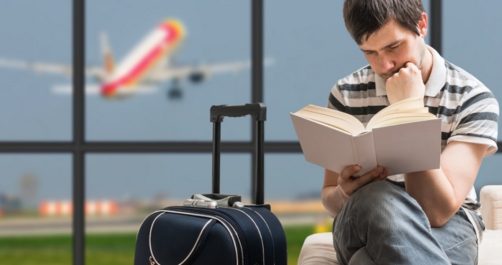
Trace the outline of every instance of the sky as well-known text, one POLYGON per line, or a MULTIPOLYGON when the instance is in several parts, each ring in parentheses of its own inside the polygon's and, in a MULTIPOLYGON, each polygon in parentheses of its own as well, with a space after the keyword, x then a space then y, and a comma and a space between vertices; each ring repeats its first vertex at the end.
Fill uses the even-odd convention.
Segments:
MULTIPOLYGON (((318 0, 314 3, 298 0, 265 1, 265 56, 275 63, 265 68, 265 103, 268 108, 268 119, 265 126, 266 140, 292 141, 296 139, 288 114, 307 104, 326 105, 329 91, 336 80, 365 65, 364 58, 345 30, 341 13, 341 1, 318 0)), ((213 0, 209 1, 180 1, 88 0, 87 4, 86 65, 101 64, 98 35, 107 32, 117 62, 147 33, 166 18, 177 18, 183 21, 188 33, 187 39, 174 59, 177 64, 190 64, 250 60, 250 1, 213 0)), ((89 96, 86 100, 86 140, 183 141, 210 141, 212 134, 208 111, 213 104, 242 104, 250 101, 250 71, 234 74, 215 76, 199 85, 183 83, 183 98, 178 101, 167 100, 166 94, 171 84, 162 84, 158 94, 111 101, 89 96)), ((88 155, 86 159, 87 193, 88 198, 113 198, 150 197, 156 194, 167 194, 174 197, 186 197, 195 192, 210 191, 211 154, 174 154, 161 155, 145 154, 88 155)), ((0 68, 0 141, 29 140, 71 140, 71 97, 51 94, 52 86, 72 84, 70 77, 37 74, 0 68)), ((0 58, 6 58, 71 64, 71 1, 60 0, 42 1, 5 1, 0 10, 0 58)), ((500 71, 502 36, 498 34, 502 21, 495 10, 502 8, 502 2, 493 0, 485 5, 478 5, 466 0, 445 3, 443 51, 446 58, 474 74, 493 90, 500 100, 502 94, 497 82, 500 71)), ((19 180, 21 175, 34 174, 39 180, 38 199, 62 199, 71 197, 71 158, 70 154, 54 155, 23 155, 1 154, 0 159, 0 193, 19 194, 19 180)), ((266 198, 294 198, 310 195, 316 196, 322 184, 322 170, 304 161, 302 154, 268 154, 266 158, 266 198)), ((229 193, 249 194, 250 159, 248 154, 229 154, 222 157, 222 191, 229 193)), ((248 119, 228 119, 223 126, 222 140, 250 140, 250 124, 248 119)), ((487 158, 478 178, 478 186, 489 183, 501 183, 499 156, 487 158)), ((97 81, 88 79, 90 85, 97 81)))

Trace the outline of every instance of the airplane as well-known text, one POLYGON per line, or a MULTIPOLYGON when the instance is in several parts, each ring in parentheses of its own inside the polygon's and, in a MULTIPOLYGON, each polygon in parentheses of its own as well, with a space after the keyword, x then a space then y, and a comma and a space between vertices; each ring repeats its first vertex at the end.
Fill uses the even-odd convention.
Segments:
MULTIPOLYGON (((99 94, 107 99, 120 98, 135 94, 148 94, 155 93, 161 82, 171 81, 171 86, 167 93, 168 99, 179 99, 183 96, 180 84, 181 80, 186 79, 193 83, 200 83, 212 75, 217 74, 241 71, 250 67, 249 61, 226 62, 215 64, 179 65, 172 61, 172 57, 178 50, 187 35, 184 26, 179 19, 166 19, 149 33, 116 65, 106 33, 100 33, 100 43, 103 61, 103 66, 86 67, 85 75, 96 80, 101 84, 86 86, 86 94, 99 94)), ((72 66, 55 63, 33 62, 0 58, 0 67, 32 71, 38 73, 58 74, 72 76, 72 66)), ((59 94, 72 94, 72 89, 71 85, 53 86, 53 92, 59 94)), ((271 64, 271 59, 265 59, 264 65, 271 64)))

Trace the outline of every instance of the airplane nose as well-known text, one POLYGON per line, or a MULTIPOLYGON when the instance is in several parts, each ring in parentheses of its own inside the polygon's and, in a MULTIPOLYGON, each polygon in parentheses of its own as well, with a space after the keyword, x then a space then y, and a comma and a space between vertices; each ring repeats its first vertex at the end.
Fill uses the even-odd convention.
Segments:
POLYGON ((102 96, 107 97, 111 97, 115 95, 117 91, 118 87, 116 84, 110 83, 112 84, 104 84, 101 89, 101 92, 102 96))

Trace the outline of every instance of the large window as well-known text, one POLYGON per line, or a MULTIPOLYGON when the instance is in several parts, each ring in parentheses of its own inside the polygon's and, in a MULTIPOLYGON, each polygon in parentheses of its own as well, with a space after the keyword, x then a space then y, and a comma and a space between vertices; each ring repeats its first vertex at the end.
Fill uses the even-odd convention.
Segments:
POLYGON ((15 263, 16 260, 23 260, 31 264, 70 264, 71 260, 71 241, 72 235, 71 226, 72 222, 71 177, 71 155, 11 154, 0 154, 0 166, 1 170, 0 185, 0 256, 6 264, 15 263))
POLYGON ((3 39, 0 43, 0 121, 0 141, 71 140, 71 97, 58 94, 54 91, 63 86, 71 87, 71 74, 66 72, 71 69, 71 3, 63 0, 51 1, 29 1, 24 0, 4 2, 0 11, 0 35, 3 39))
MULTIPOLYGON (((328 96, 332 87, 336 81, 367 64, 362 53, 345 28, 343 20, 343 1, 332 1, 324 0, 313 3, 299 0, 265 1, 265 46, 266 56, 273 58, 276 63, 272 66, 265 69, 265 102, 270 106, 268 128, 266 133, 267 139, 275 141, 296 140, 296 136, 289 117, 289 112, 295 111, 307 104, 313 104, 324 106, 328 104, 328 96)), ((424 8, 429 11, 429 5, 426 1, 424 8)))
MULTIPOLYGON (((502 67, 500 63, 502 59, 502 52, 499 47, 502 47, 502 35, 498 33, 502 24, 502 19, 499 14, 498 10, 502 9, 502 2, 493 0, 483 2, 483 5, 475 5, 472 1, 461 0, 456 2, 448 1, 444 1, 444 16, 443 53, 446 59, 471 73, 488 87, 494 94, 501 105, 502 99, 502 92, 500 88, 499 78, 502 67)), ((501 156, 498 154, 485 160, 478 177, 476 184, 477 189, 487 184, 502 184, 502 180, 496 172, 500 171, 500 162, 501 156)), ((502 128, 499 123, 499 139, 502 131, 502 128)))
MULTIPOLYGON (((288 114, 309 103, 326 105, 329 91, 336 80, 366 64, 363 56, 345 29, 342 16, 342 1, 319 0, 314 4, 299 0, 249 1, 120 1, 74 0, 73 4, 67 1, 22 1, 5 2, 0 10, 0 86, 0 169, 0 260, 10 264, 21 258, 25 264, 130 264, 133 257, 136 232, 147 212, 172 204, 178 204, 193 193, 211 192, 211 124, 209 120, 209 106, 216 104, 243 104, 255 100, 264 102, 268 109, 265 131, 265 202, 289 202, 314 201, 319 210, 307 218, 311 223, 327 217, 318 203, 323 170, 304 161, 288 114), (175 20, 186 36, 175 50, 151 49, 168 20, 175 20), (84 87, 79 78, 85 73, 85 98, 73 96, 72 88, 84 87), (252 63, 263 50, 263 81, 257 67, 252 63), (79 71, 72 76, 73 62, 79 71), (83 61, 84 69, 79 68, 79 58, 83 61), (127 88, 116 92, 113 87, 127 88), (263 43, 255 40, 264 37, 263 43)), ((443 52, 446 58, 470 71, 491 87, 497 97, 502 96, 496 88, 495 77, 499 70, 501 38, 495 33, 502 22, 495 12, 502 5, 494 0, 483 6, 475 6, 467 0, 450 3, 445 1, 443 12, 443 52), (465 47, 476 47, 475 52, 467 53, 465 47), (465 21, 466 14, 476 18, 465 21)), ((221 193, 240 194, 249 202, 253 159, 252 125, 249 119, 226 119, 222 126, 223 153, 221 159, 221 193)), ((475 186, 502 183, 495 173, 499 171, 498 155, 486 159, 475 186)), ((304 220, 305 215, 289 215, 279 216, 285 224, 304 220)), ((442 17, 434 17, 431 29, 438 29, 434 22, 442 17)), ((432 9, 426 0, 426 11, 432 9)))
MULTIPOLYGON (((109 48, 114 59, 117 72, 122 72, 109 78, 124 85, 123 91, 131 90, 130 96, 113 96, 108 98, 94 94, 87 97, 86 139, 114 141, 120 140, 147 141, 165 140, 172 141, 208 141, 212 138, 208 111, 210 106, 216 104, 242 104, 251 100, 250 81, 250 22, 249 1, 215 1, 195 3, 188 1, 127 1, 87 1, 86 45, 86 66, 103 67, 103 49, 109 48), (165 41, 169 46, 179 40, 176 49, 155 53, 155 41, 162 42, 161 38, 152 40, 152 34, 158 34, 169 20, 177 24, 178 35, 172 40, 165 41), (220 66, 225 67, 229 64, 243 64, 221 72, 217 69, 206 73, 206 66, 220 66), (189 69, 190 74, 178 75, 177 71, 189 69), (136 86, 127 86, 126 82, 137 82, 136 86), (110 14, 120 14, 111 19, 110 14), (197 74, 201 74, 201 80, 197 79, 197 74)), ((249 139, 249 122, 240 120, 232 124, 228 124, 223 132, 229 140, 249 139)), ((114 81, 90 79, 87 82, 88 89, 114 81)), ((87 75, 91 75, 93 68, 88 68, 87 75)))

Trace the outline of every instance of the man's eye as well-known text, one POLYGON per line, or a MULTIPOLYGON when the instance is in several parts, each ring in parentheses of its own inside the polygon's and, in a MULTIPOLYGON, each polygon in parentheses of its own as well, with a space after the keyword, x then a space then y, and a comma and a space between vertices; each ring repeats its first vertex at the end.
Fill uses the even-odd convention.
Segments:
POLYGON ((396 45, 389 47, 390 50, 394 50, 398 48, 399 46, 400 45, 396 45))

